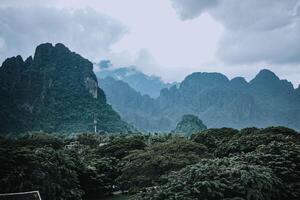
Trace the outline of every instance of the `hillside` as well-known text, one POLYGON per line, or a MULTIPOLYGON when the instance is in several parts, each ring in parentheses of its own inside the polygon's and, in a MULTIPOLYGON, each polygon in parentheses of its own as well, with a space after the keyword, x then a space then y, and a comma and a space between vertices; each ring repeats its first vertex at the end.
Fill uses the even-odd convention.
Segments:
POLYGON ((176 133, 181 134, 185 136, 190 136, 194 133, 200 132, 206 129, 208 129, 207 128, 199 118, 193 115, 184 115, 181 120, 181 121, 177 123, 175 130, 172 132, 176 133))
MULTIPOLYGON (((199 117, 209 127, 228 127, 241 128, 251 126, 264 127, 276 125, 286 126, 291 128, 300 129, 300 101, 299 88, 294 89, 291 83, 286 80, 282 80, 269 70, 262 70, 249 83, 243 77, 237 77, 230 80, 224 75, 219 73, 205 73, 197 72, 187 76, 177 87, 176 85, 161 90, 159 97, 152 99, 150 105, 146 104, 147 100, 140 96, 135 103, 131 106, 130 115, 134 115, 138 113, 145 113, 145 109, 134 105, 147 105, 147 115, 142 115, 152 124, 151 129, 147 126, 138 126, 144 130, 151 130, 169 131, 174 129, 177 123, 184 114, 192 114, 199 117), (158 123, 152 120, 154 118, 158 119, 163 118, 165 122, 163 127, 158 123), (169 127, 164 126, 169 123, 169 127)), ((108 101, 113 107, 118 109, 122 116, 126 116, 129 112, 125 103, 130 97, 133 92, 126 94, 126 98, 121 98, 117 95, 122 87, 115 86, 112 93, 110 93, 108 101)), ((103 89, 107 93, 110 91, 109 82, 103 89)), ((131 121, 136 126, 138 122, 131 121)), ((140 95, 136 92, 135 95, 140 95)))
POLYGON ((139 130, 146 131, 157 131, 168 130, 171 124, 170 124, 169 120, 160 115, 160 110, 154 99, 147 95, 143 95, 135 90, 127 83, 121 80, 116 80, 110 77, 107 77, 103 79, 99 79, 100 86, 105 92, 107 100, 126 122, 133 125, 139 130))
POLYGON ((62 44, 57 44, 53 47, 51 43, 42 44, 37 47, 33 58, 29 57, 24 62, 21 56, 9 58, 4 61, 0 69, 0 92, 1 96, 0 103, 0 133, 22 132, 30 130, 41 130, 49 132, 65 132, 69 133, 76 132, 94 131, 94 119, 98 122, 98 130, 111 132, 120 131, 128 131, 129 127, 111 107, 106 102, 106 98, 104 93, 98 86, 97 78, 93 72, 93 66, 91 62, 70 50, 62 44))

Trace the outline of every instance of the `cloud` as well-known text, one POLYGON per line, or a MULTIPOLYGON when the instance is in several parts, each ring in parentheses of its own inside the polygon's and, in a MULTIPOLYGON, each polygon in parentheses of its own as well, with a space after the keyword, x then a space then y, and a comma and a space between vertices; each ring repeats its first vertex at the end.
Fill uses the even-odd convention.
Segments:
POLYGON ((235 64, 261 63, 262 62, 272 64, 300 63, 300 2, 297 0, 276 1, 272 0, 253 0, 249 1, 231 0, 224 0, 214 1, 213 5, 205 0, 193 0, 187 1, 171 0, 179 15, 184 19, 189 19, 198 17, 202 12, 206 11, 224 26, 225 30, 220 40, 216 54, 218 58, 226 63, 235 64))
POLYGON ((216 6, 217 5, 219 0, 183 0, 185 1, 179 0, 171 0, 173 6, 177 12, 183 20, 190 19, 197 17, 200 15, 205 11, 216 6))
POLYGON ((38 44, 46 42, 58 43, 59 42, 66 44, 70 49, 77 52, 90 59, 96 58, 110 51, 111 45, 119 41, 123 35, 127 33, 127 28, 112 18, 105 15, 100 14, 92 8, 80 9, 64 9, 45 6, 39 6, 21 7, 13 6, 11 7, 0 7, 0 61, 3 61, 7 57, 13 56, 19 54, 26 56, 33 54, 34 49, 38 44))

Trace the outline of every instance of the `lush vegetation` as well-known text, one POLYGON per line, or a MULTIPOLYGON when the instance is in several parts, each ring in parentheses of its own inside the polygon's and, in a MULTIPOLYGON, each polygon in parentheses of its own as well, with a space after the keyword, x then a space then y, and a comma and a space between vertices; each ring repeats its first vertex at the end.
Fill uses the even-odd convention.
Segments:
POLYGON ((122 190, 129 190, 129 192, 136 192, 143 188, 148 187, 159 184, 161 176, 175 170, 178 170, 188 165, 197 163, 203 157, 207 157, 207 150, 205 146, 183 138, 177 137, 173 137, 164 142, 157 142, 152 144, 148 146, 143 150, 139 150, 133 151, 127 156, 123 159, 125 163, 122 169, 122 173, 118 180, 119 183, 122 190))
POLYGON ((129 194, 131 199, 172 199, 243 200, 296 200, 300 198, 300 135, 293 130, 282 127, 271 127, 264 129, 250 128, 238 130, 228 128, 216 129, 208 129, 194 134, 189 138, 170 134, 166 135, 124 134, 80 134, 73 137, 64 137, 60 135, 40 133, 30 133, 14 138, 0 138, 0 193, 39 190, 44 200, 61 199, 104 199, 116 192, 124 192, 129 194))

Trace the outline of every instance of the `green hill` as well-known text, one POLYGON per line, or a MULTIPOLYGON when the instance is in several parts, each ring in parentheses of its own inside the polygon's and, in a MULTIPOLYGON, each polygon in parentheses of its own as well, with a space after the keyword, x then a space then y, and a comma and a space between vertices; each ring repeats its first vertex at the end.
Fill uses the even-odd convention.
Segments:
POLYGON ((104 93, 98 86, 97 78, 93 72, 93 66, 90 61, 71 51, 62 44, 57 44, 53 47, 51 43, 42 44, 37 47, 33 58, 29 57, 24 62, 21 56, 9 58, 4 61, 0 69, 0 133, 8 133, 21 132, 31 130, 41 130, 49 132, 64 132, 68 133, 90 131, 94 131, 94 120, 97 121, 98 130, 110 132, 127 132, 130 128, 111 107, 106 102, 106 98, 104 93))

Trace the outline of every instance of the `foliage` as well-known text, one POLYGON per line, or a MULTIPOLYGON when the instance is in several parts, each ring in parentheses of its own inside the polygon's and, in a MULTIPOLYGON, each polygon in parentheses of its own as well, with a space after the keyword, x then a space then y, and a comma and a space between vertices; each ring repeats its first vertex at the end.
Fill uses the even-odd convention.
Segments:
MULTIPOLYGON (((280 132, 275 132, 277 131, 270 132, 268 127, 268 129, 263 129, 257 132, 246 134, 237 134, 233 136, 230 140, 223 140, 215 149, 215 155, 219 157, 221 157, 240 154, 249 152, 254 151, 261 145, 266 145, 274 141, 282 142, 286 142, 290 141, 297 142, 299 141, 299 135, 284 134, 284 135, 280 132)), ((282 130, 280 129, 274 129, 277 130, 282 130)))
POLYGON ((290 136, 294 136, 299 138, 299 133, 294 130, 286 127, 278 126, 277 127, 271 126, 273 127, 268 127, 260 130, 258 133, 263 134, 280 134, 290 136))
POLYGON ((33 190, 39 190, 43 199, 47 200, 58 199, 84 199, 92 197, 97 198, 111 194, 116 184, 115 180, 120 174, 119 162, 116 158, 102 157, 96 153, 97 146, 91 138, 98 138, 89 134, 82 134, 82 136, 78 137, 79 141, 59 138, 52 135, 32 133, 15 139, 4 138, 0 138, 0 193, 19 192, 33 190), (85 138, 89 138, 87 141, 85 138))
POLYGON ((111 195, 114 190, 116 184, 115 179, 120 175, 120 171, 118 165, 118 160, 114 158, 93 158, 83 162, 83 168, 78 171, 80 183, 85 193, 85 198, 97 198, 105 196, 111 195))
POLYGON ((98 153, 103 156, 114 157, 120 159, 128 155, 130 151, 135 150, 140 150, 145 148, 146 146, 144 139, 145 141, 145 139, 143 135, 138 135, 131 134, 133 135, 125 135, 115 136, 111 137, 111 141, 98 148, 98 153))
POLYGON ((75 170, 76 164, 63 151, 59 150, 56 151, 49 147, 31 149, 27 147, 19 147, 11 146, 6 148, 2 147, 0 149, 0 161, 1 165, 0 170, 0 193, 17 192, 24 191, 39 190, 43 197, 43 199, 49 200, 54 199, 64 199, 68 200, 77 199, 82 199, 83 193, 79 183, 78 177, 75 170))
POLYGON ((172 173, 166 177, 167 183, 164 185, 148 189, 148 192, 142 192, 137 199, 161 200, 166 199, 183 199, 187 200, 198 199, 216 200, 227 199, 268 200, 277 198, 279 196, 277 189, 282 184, 278 178, 273 174, 271 169, 256 165, 248 165, 244 163, 236 161, 234 158, 224 158, 220 159, 202 159, 199 163, 187 167, 177 172, 172 173))
POLYGON ((241 156, 241 159, 246 162, 268 167, 272 169, 273 173, 284 183, 282 188, 280 192, 282 195, 282 199, 286 199, 293 200, 299 199, 300 195, 300 145, 295 143, 296 142, 288 141, 284 142, 280 141, 272 141, 271 143, 262 145, 257 148, 254 152, 251 152, 241 156))
POLYGON ((259 129, 252 127, 240 131, 228 128, 210 129, 194 134, 190 138, 169 134, 107 134, 98 134, 84 133, 66 137, 40 132, 32 132, 12 138, 0 137, 0 193, 11 192, 20 192, 30 190, 40 190, 43 199, 47 200, 58 199, 102 199, 119 190, 135 194, 128 199, 175 199, 252 200, 298 200, 300 196, 300 136, 296 131, 282 127, 271 127, 263 129, 259 129))
POLYGON ((84 133, 76 135, 76 142, 77 140, 80 144, 88 146, 95 147, 101 143, 102 141, 102 137, 99 135, 88 133, 84 133))
POLYGON ((213 128, 212 129, 208 129, 203 131, 199 133, 194 133, 191 137, 192 140, 198 143, 204 144, 204 145, 208 147, 208 149, 212 152, 219 146, 220 146, 222 142, 230 140, 232 137, 238 133, 238 130, 230 128, 223 128, 219 129, 213 128))
POLYGON ((130 190, 130 192, 136 192, 142 188, 151 186, 156 184, 159 180, 161 176, 171 171, 178 170, 190 164, 193 164, 200 160, 201 157, 207 156, 207 150, 205 146, 196 143, 184 138, 176 137, 165 142, 155 143, 144 150, 139 150, 132 152, 126 157, 123 159, 126 161, 124 166, 122 169, 122 174, 119 178, 120 186, 122 190, 130 190))

